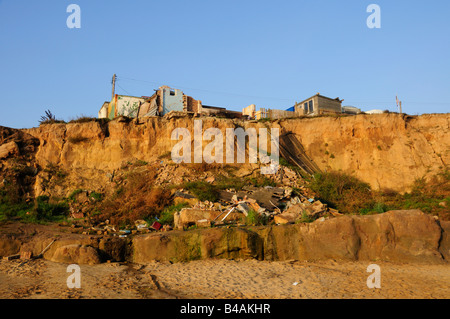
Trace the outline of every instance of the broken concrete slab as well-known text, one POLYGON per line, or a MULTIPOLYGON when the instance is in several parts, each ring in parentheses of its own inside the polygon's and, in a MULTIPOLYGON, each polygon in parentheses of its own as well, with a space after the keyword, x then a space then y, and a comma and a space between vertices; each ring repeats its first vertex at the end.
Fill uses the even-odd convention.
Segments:
MULTIPOLYGON (((197 221, 205 219, 211 221, 212 221, 222 214, 222 212, 217 210, 208 209, 202 210, 203 209, 184 208, 179 212, 174 213, 174 228, 181 230, 192 225, 195 225, 197 221)), ((239 220, 242 216, 242 214, 233 212, 227 216, 226 221, 235 221, 239 220)))

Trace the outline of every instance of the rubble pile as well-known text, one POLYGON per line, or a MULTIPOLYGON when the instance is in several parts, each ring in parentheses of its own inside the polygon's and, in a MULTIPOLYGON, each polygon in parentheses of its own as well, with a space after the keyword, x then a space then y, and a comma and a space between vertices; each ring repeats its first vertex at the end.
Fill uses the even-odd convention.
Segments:
POLYGON ((338 211, 331 209, 324 203, 315 199, 315 194, 305 186, 305 182, 296 171, 285 166, 280 166, 277 173, 270 177, 278 187, 270 186, 252 186, 256 183, 236 189, 217 189, 218 195, 214 201, 201 201, 192 191, 179 187, 190 180, 201 180, 213 185, 217 179, 211 171, 204 171, 175 164, 168 164, 162 160, 158 162, 155 184, 181 185, 172 190, 172 201, 174 205, 184 204, 173 215, 173 222, 160 222, 157 217, 151 222, 140 220, 135 221, 135 225, 126 229, 120 229, 116 226, 110 225, 108 220, 92 225, 87 208, 94 199, 86 192, 80 192, 70 206, 71 216, 73 218, 72 231, 85 234, 107 235, 123 237, 154 231, 185 230, 192 227, 203 228, 207 227, 282 224, 305 222, 311 222, 320 218, 328 218, 340 215, 338 211))
MULTIPOLYGON (((185 229, 193 225, 200 227, 205 227, 235 224, 239 226, 243 224, 243 220, 252 212, 262 217, 267 223, 282 224, 301 222, 310 222, 320 218, 326 219, 335 216, 341 215, 337 210, 330 208, 319 200, 314 200, 314 195, 310 190, 303 186, 298 188, 286 187, 272 187, 270 186, 260 187, 249 186, 238 192, 233 189, 228 189, 220 192, 220 197, 218 201, 214 203, 209 201, 198 201, 189 208, 184 208, 175 214, 175 229, 185 229)), ((180 191, 176 191, 174 200, 178 203, 182 202, 191 204, 195 197, 187 193, 180 191)))

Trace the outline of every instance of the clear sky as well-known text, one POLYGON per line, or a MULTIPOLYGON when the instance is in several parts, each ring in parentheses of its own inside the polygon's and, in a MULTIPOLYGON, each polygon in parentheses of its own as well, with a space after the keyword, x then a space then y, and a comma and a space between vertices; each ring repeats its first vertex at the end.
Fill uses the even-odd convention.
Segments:
POLYGON ((35 127, 48 108, 60 119, 69 120, 81 115, 96 116, 103 102, 111 99, 111 77, 115 72, 118 77, 116 93, 148 97, 160 86, 165 84, 177 88, 207 105, 220 106, 239 111, 251 103, 259 107, 284 109, 319 92, 324 96, 344 98, 343 105, 353 105, 363 110, 378 109, 396 111, 395 95, 403 102, 403 111, 408 114, 445 113, 450 111, 450 0, 419 1, 409 0, 296 0, 292 1, 234 0, 180 0, 162 1, 140 0, 49 0, 43 1, 21 0, 0 0, 0 109, 0 125, 18 128, 35 127), (69 29, 66 24, 68 5, 74 3, 81 7, 81 29, 69 29), (373 3, 381 7, 381 29, 370 29, 367 25, 367 6, 373 3))

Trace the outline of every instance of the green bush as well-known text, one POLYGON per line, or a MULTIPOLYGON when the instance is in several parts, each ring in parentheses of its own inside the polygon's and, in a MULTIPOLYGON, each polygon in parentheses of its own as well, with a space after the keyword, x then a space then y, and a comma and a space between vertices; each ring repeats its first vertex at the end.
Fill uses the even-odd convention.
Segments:
POLYGON ((312 190, 318 194, 320 200, 327 204, 331 207, 335 208, 344 213, 358 213, 361 209, 370 208, 371 204, 373 201, 370 186, 366 183, 360 181, 356 178, 352 176, 337 172, 330 172, 328 173, 316 173, 311 180, 309 185, 312 190))
POLYGON ((173 226, 174 224, 174 213, 188 206, 188 204, 186 203, 182 203, 178 204, 175 204, 168 207, 164 209, 161 213, 159 218, 159 222, 164 225, 165 224, 167 224, 173 226))
POLYGON ((360 209, 360 213, 361 215, 376 214, 383 213, 390 210, 390 206, 389 208, 385 203, 381 202, 376 202, 371 206, 367 208, 364 208, 360 209))
POLYGON ((69 208, 68 204, 64 202, 54 203, 50 203, 50 198, 47 196, 40 196, 36 198, 35 216, 37 220, 54 221, 59 220, 67 215, 69 208))
POLYGON ((75 190, 69 195, 68 199, 72 201, 73 202, 75 202, 75 199, 77 195, 83 192, 83 190, 81 189, 77 189, 75 190))
POLYGON ((101 201, 103 199, 103 195, 102 193, 98 193, 94 191, 92 192, 91 192, 89 196, 95 200, 96 201, 101 201))
POLYGON ((209 183, 202 181, 196 181, 192 182, 189 182, 185 183, 183 187, 190 191, 191 192, 201 201, 205 201, 207 200, 213 202, 217 201, 219 197, 219 192, 217 187, 209 183))
POLYGON ((247 215, 245 218, 245 223, 246 225, 250 225, 257 226, 266 225, 268 221, 268 217, 264 215, 259 214, 253 210, 249 210, 247 215))

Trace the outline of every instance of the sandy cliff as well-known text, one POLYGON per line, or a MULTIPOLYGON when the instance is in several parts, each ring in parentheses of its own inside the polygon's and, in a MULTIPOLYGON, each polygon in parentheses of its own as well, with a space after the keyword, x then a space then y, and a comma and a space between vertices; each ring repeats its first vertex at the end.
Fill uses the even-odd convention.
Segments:
MULTIPOLYGON (((281 134, 292 132, 302 144, 307 154, 321 170, 338 170, 351 174, 368 183, 375 189, 390 189, 398 191, 407 191, 415 179, 432 175, 443 170, 450 162, 450 114, 436 114, 411 117, 397 114, 380 114, 378 115, 362 115, 336 118, 332 117, 292 119, 264 123, 214 118, 202 118, 203 128, 216 127, 220 129, 225 137, 226 128, 248 128, 279 127, 281 134)), ((138 122, 119 119, 103 124, 96 122, 44 125, 37 128, 22 130, 41 141, 35 157, 36 161, 43 169, 50 163, 56 165, 72 177, 71 185, 75 188, 88 188, 95 189, 106 183, 113 172, 129 161, 141 160, 149 162, 156 161, 161 156, 168 155, 177 141, 171 141, 171 133, 176 128, 187 128, 193 136, 193 121, 200 118, 181 117, 169 119, 155 117, 143 119, 138 122)), ((35 190, 37 196, 44 191, 46 174, 39 174, 36 181, 35 190)), ((210 141, 203 141, 205 146, 210 141)))

